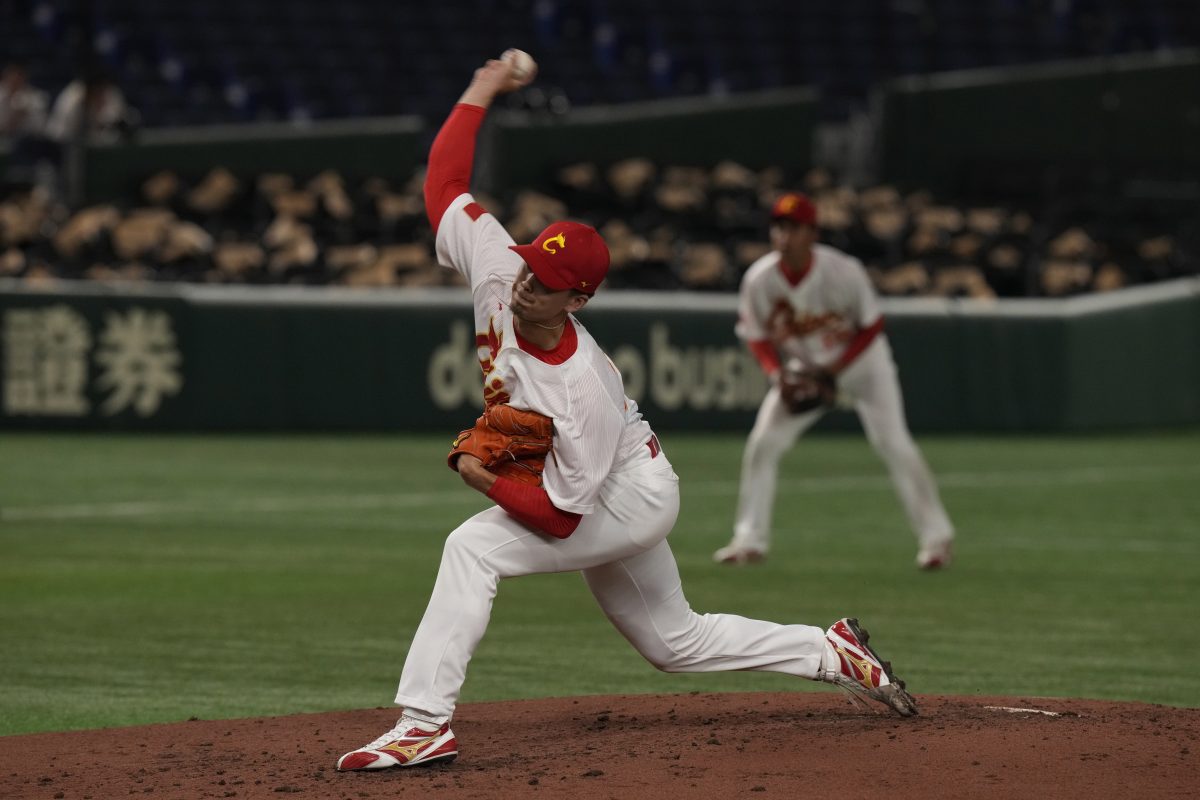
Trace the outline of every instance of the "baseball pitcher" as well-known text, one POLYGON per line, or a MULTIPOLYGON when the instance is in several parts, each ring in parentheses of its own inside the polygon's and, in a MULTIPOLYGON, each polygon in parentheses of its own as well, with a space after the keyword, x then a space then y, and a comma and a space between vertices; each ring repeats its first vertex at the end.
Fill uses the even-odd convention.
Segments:
POLYGON ((948 566, 955 532, 942 504, 934 479, 907 427, 897 373, 875 294, 860 262, 837 249, 818 243, 816 208, 803 194, 787 193, 772 208, 770 233, 773 250, 750 266, 740 287, 737 335, 746 342, 773 383, 758 412, 744 451, 738 506, 732 541, 713 555, 716 562, 734 564, 760 561, 768 554, 779 461, 796 440, 830 408, 843 402, 855 408, 872 446, 883 459, 920 545, 915 563, 923 570, 948 566))
POLYGON ((465 275, 472 292, 479 358, 484 378, 485 413, 455 440, 449 462, 467 486, 488 496, 496 504, 470 518, 449 534, 430 601, 409 649, 394 702, 404 709, 396 725, 372 742, 339 758, 338 770, 369 770, 451 760, 459 751, 450 723, 472 654, 485 631, 500 579, 540 573, 578 571, 610 621, 647 660, 665 672, 705 672, 729 670, 775 671, 835 684, 857 698, 877 701, 905 716, 917 713, 915 703, 887 664, 867 644, 867 634, 853 618, 841 619, 827 630, 805 625, 785 625, 728 615, 694 613, 683 595, 678 569, 667 539, 679 510, 678 478, 653 431, 624 391, 621 375, 574 314, 585 307, 607 274, 610 253, 595 229, 573 221, 554 222, 530 243, 517 245, 501 225, 469 192, 476 135, 494 97, 523 85, 504 61, 494 60, 481 67, 437 135, 430 154, 424 194, 440 260, 465 275))

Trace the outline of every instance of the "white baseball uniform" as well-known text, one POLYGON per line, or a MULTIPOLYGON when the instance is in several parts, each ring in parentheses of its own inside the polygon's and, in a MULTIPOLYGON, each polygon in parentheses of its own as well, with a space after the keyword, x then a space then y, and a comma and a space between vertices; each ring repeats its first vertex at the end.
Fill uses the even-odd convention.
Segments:
POLYGON ((437 257, 466 276, 472 289, 480 361, 485 373, 485 399, 548 415, 554 419, 553 454, 546 462, 543 485, 556 508, 584 515, 573 535, 561 540, 534 531, 496 505, 475 515, 449 534, 430 602, 409 650, 395 701, 412 717, 440 723, 452 716, 470 659, 487 626, 499 579, 523 575, 579 570, 608 618, 645 658, 662 671, 764 670, 816 679, 823 659, 835 658, 820 627, 784 625, 730 615, 693 613, 684 596, 677 566, 666 539, 675 522, 679 506, 678 478, 634 402, 625 396, 620 373, 574 316, 567 319, 575 335, 575 351, 566 358, 546 358, 519 346, 509 305, 512 284, 524 261, 507 247, 515 243, 498 221, 462 193, 449 205, 437 230, 437 257))
MULTIPOLYGON (((838 361, 857 332, 878 322, 881 317, 876 297, 860 261, 828 245, 814 244, 811 268, 794 286, 782 268, 778 251, 762 256, 745 272, 740 289, 737 335, 748 342, 773 341, 782 364, 795 357, 807 366, 827 367, 838 361)), ((954 532, 931 473, 907 427, 895 363, 886 336, 882 332, 838 375, 839 404, 853 404, 870 442, 884 462, 922 549, 944 544, 953 538, 954 532)), ((824 408, 794 415, 787 409, 778 387, 771 388, 763 400, 745 448, 733 544, 765 553, 769 546, 779 461, 800 435, 821 418, 824 408)))

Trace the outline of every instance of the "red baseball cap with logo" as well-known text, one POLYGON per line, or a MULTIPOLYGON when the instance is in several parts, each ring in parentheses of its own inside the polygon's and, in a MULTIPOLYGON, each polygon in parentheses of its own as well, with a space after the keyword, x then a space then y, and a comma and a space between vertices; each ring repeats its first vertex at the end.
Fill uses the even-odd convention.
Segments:
POLYGON ((790 192, 779 197, 772 208, 771 220, 787 220, 799 224, 816 226, 817 222, 817 214, 816 207, 806 195, 795 192, 790 192))
POLYGON ((590 226, 578 222, 561 221, 550 224, 531 244, 510 246, 526 263, 540 282, 553 291, 572 289, 592 295, 607 275, 610 259, 608 248, 600 234, 590 226))

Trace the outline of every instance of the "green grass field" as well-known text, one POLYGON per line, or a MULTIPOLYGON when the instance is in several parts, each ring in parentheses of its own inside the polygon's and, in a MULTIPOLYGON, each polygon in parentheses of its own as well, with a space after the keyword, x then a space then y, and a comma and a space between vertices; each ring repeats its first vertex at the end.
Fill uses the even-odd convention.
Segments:
MULTIPOLYGON (((446 532, 487 503, 442 466, 447 437, 6 435, 0 445, 0 734, 380 706, 390 703, 410 637, 424 609, 446 532)), ((807 437, 785 460, 772 559, 759 567, 732 569, 712 564, 709 554, 727 540, 735 500, 742 437, 668 434, 662 440, 683 481, 683 511, 671 539, 692 607, 824 626, 843 615, 858 615, 915 693, 1094 697, 1199 706, 1200 430, 1139 435, 1039 438, 926 438, 921 441, 959 531, 958 561, 950 571, 925 575, 912 568, 915 545, 881 464, 860 435, 807 437)), ((809 690, 808 682, 767 674, 664 675, 647 665, 606 623, 577 574, 523 578, 502 583, 491 626, 472 664, 462 701, 619 692, 809 690)))

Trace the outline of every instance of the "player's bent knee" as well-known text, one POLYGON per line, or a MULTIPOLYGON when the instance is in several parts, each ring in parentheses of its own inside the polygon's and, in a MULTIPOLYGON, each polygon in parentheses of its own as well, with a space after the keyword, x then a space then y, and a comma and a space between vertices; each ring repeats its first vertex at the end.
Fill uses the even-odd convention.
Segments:
POLYGON ((622 626, 615 620, 618 628, 637 651, 650 665, 662 672, 671 672, 680 671, 685 659, 682 653, 669 641, 653 629, 641 631, 622 626))
POLYGON ((486 566, 486 556, 489 549, 472 530, 463 526, 448 534, 443 549, 442 560, 443 566, 456 565, 460 567, 478 565, 486 566))
POLYGON ((653 667, 659 671, 666 673, 674 673, 686 671, 686 665, 680 654, 663 650, 652 655, 642 651, 642 654, 653 667))
POLYGON ((695 630, 688 630, 663 633, 635 645, 643 657, 658 670, 666 673, 689 672, 697 660, 696 651, 698 639, 695 630))
POLYGON ((443 553, 456 552, 468 552, 479 549, 474 546, 475 538, 470 529, 465 526, 461 526, 447 535, 444 544, 443 553))
POLYGON ((650 665, 661 671, 670 672, 669 668, 674 662, 676 655, 661 637, 652 632, 636 632, 617 623, 618 628, 633 647, 650 665))

